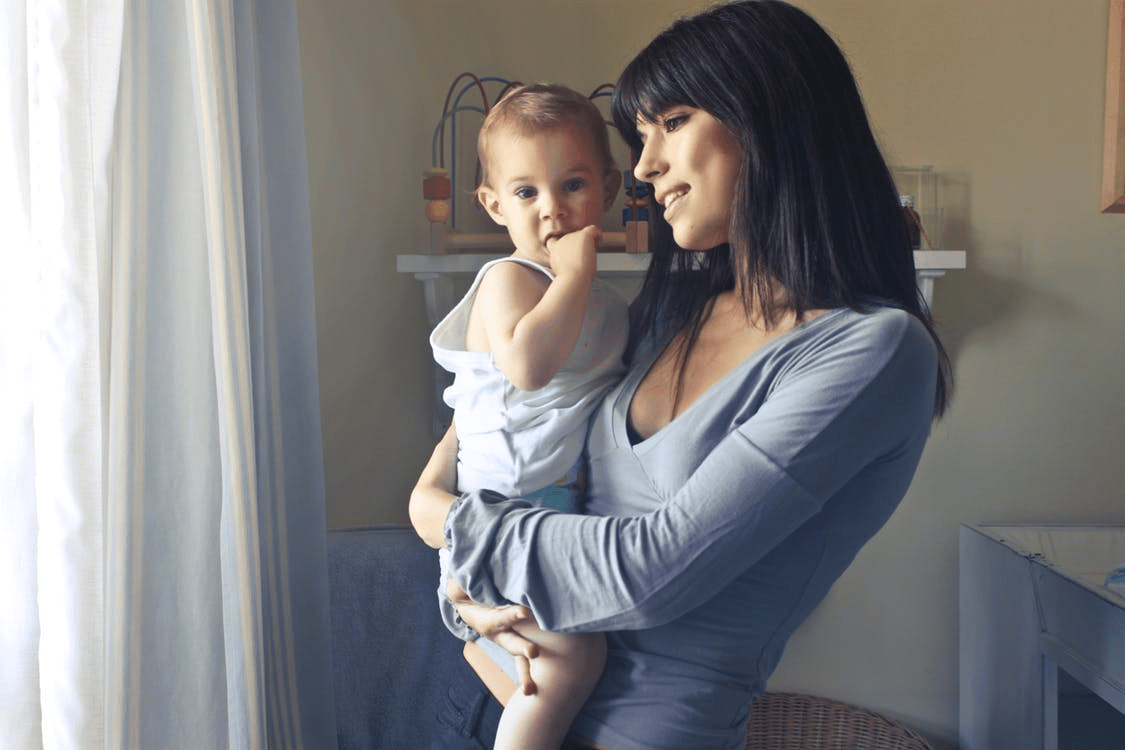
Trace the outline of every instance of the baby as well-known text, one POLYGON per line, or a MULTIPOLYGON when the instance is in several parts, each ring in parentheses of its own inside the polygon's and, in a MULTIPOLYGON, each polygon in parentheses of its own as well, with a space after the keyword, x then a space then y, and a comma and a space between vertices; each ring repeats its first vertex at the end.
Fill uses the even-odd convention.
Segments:
MULTIPOLYGON (((491 218, 506 228, 516 250, 483 266, 465 296, 430 336, 436 361, 456 375, 444 398, 453 409, 458 441, 458 490, 488 489, 563 511, 581 510, 584 475, 582 457, 588 419, 604 395, 624 373, 622 358, 627 336, 627 305, 615 291, 595 279, 596 255, 601 243, 600 219, 613 203, 622 180, 610 153, 607 127, 600 112, 587 97, 557 84, 515 88, 490 110, 479 133, 478 150, 484 174, 476 196, 491 218)), ((518 631, 538 646, 540 655, 531 660, 530 673, 537 690, 532 694, 517 689, 514 659, 503 649, 469 631, 445 597, 441 589, 443 615, 452 632, 467 640, 465 656, 495 695, 506 702, 495 745, 496 750, 556 750, 601 673, 606 653, 602 634, 554 634, 523 626, 518 631)))

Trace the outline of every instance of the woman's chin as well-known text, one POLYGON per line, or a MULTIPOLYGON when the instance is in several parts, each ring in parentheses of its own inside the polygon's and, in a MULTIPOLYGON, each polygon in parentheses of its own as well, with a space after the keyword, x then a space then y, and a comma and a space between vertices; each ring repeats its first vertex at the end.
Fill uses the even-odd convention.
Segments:
POLYGON ((672 224, 672 235, 678 247, 684 250, 695 252, 707 252, 727 243, 728 239, 725 232, 713 230, 708 232, 697 226, 681 226, 677 228, 676 224, 672 224))
POLYGON ((701 239, 695 236, 687 237, 682 240, 673 233, 673 237, 678 247, 686 251, 698 253, 706 253, 726 244, 726 240, 701 239))

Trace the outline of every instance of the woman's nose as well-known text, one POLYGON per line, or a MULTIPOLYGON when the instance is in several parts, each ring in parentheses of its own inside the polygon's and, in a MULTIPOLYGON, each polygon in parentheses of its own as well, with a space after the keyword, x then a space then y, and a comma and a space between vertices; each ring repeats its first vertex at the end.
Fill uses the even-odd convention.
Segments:
POLYGON ((650 182, 663 171, 663 163, 658 150, 652 139, 646 141, 639 156, 633 171, 637 179, 646 182, 650 182))

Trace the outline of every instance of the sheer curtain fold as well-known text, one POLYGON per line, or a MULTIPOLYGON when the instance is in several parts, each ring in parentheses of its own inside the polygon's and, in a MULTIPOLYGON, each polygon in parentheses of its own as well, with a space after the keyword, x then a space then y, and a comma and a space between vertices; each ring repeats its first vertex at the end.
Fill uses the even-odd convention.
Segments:
POLYGON ((307 177, 295 9, 292 0, 26 0, 0 18, 6 68, 0 78, 0 201, 9 236, 0 288, 0 471, 6 521, 0 527, 0 595, 15 605, 0 615, 0 733, 6 748, 325 748, 335 746, 328 616, 323 476, 319 418, 307 177))

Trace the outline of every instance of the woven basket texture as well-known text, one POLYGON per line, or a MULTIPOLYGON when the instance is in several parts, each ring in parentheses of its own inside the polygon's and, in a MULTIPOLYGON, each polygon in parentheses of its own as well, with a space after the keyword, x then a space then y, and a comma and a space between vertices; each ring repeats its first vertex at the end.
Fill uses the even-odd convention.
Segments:
POLYGON ((869 710, 831 699, 801 694, 766 692, 751 707, 746 750, 933 750, 930 744, 911 729, 869 710))

